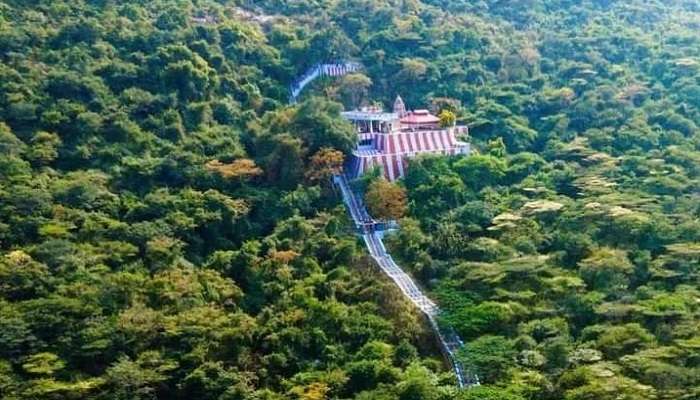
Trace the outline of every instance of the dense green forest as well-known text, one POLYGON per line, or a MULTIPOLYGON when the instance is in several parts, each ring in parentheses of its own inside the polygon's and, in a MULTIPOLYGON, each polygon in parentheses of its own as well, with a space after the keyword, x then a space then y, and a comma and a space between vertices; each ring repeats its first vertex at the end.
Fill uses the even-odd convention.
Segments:
POLYGON ((696 0, 241 0, 0 0, 0 399, 140 399, 663 400, 700 398, 700 3, 696 0), (409 106, 451 111, 470 128, 474 155, 413 159, 402 185, 409 205, 400 230, 387 239, 393 254, 430 292, 444 310, 440 323, 453 327, 467 343, 460 358, 481 377, 482 387, 458 391, 421 316, 373 265, 356 238, 330 179, 339 151, 347 154, 354 144, 354 131, 338 113, 363 101, 390 104, 399 93, 409 106), (315 62, 354 59, 365 65, 362 73, 316 82, 297 105, 288 106, 288 84, 315 62))

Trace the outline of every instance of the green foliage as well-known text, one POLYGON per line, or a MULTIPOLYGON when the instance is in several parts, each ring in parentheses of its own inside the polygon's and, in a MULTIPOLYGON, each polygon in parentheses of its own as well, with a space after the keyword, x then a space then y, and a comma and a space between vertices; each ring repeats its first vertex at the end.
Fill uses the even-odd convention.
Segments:
MULTIPOLYGON (((698 11, 679 0, 652 5, 647 2, 596 2, 575 5, 564 2, 467 2, 423 1, 404 5, 422 12, 381 24, 350 22, 349 11, 325 2, 326 9, 363 49, 361 57, 373 84, 368 95, 389 104, 395 93, 400 93, 409 106, 433 103, 435 112, 445 109, 469 125, 473 154, 468 157, 421 157, 411 160, 403 182, 408 194, 409 211, 404 230, 388 237, 390 249, 438 299, 442 308, 441 323, 451 326, 468 341, 464 362, 481 362, 483 381, 498 385, 484 388, 484 398, 682 398, 695 396, 697 360, 684 357, 698 320, 694 286, 698 278, 696 242, 697 135, 700 116, 696 108, 699 42, 678 16, 695 17, 698 11), (367 38, 357 26, 366 26, 371 35, 367 38), (491 370, 491 364, 505 367, 491 370)), ((375 9, 391 13, 378 3, 375 9)))
POLYGON ((526 398, 512 392, 511 391, 493 386, 483 385, 463 392, 457 398, 461 400, 520 400, 526 398))
POLYGON ((50 353, 38 353, 28 357, 22 365, 22 367, 27 373, 38 375, 52 375, 56 372, 66 367, 65 364, 57 355, 50 353))
POLYGON ((515 349, 513 343, 504 337, 500 336, 483 336, 468 343, 461 352, 460 359, 464 361, 465 365, 473 369, 484 383, 493 383, 503 379, 507 379, 510 375, 510 368, 515 367, 515 349))
POLYGON ((488 155, 475 155, 461 159, 455 163, 454 168, 459 174, 467 186, 473 190, 477 191, 486 186, 497 185, 505 175, 506 169, 506 165, 504 161, 488 155))
POLYGON ((594 290, 614 292, 619 292, 626 289, 628 282, 628 276, 633 272, 633 265, 628 259, 624 251, 612 249, 604 248, 594 251, 591 255, 579 262, 579 271, 581 275, 594 290))
POLYGON ((0 1, 0 397, 10 399, 150 399, 154 398, 241 399, 681 399, 698 397, 698 216, 700 96, 698 10, 693 1, 477 1, 414 0, 401 2, 263 0, 248 4, 207 0, 90 2, 0 1), (408 210, 402 229, 387 240, 391 250, 442 303, 441 323, 451 325, 469 341, 461 358, 481 375, 484 386, 458 393, 423 333, 421 319, 363 257, 333 191, 309 178, 318 168, 313 156, 328 147, 348 155, 355 143, 355 131, 339 115, 342 105, 315 95, 324 93, 348 106, 376 100, 388 106, 399 93, 413 109, 427 103, 446 125, 468 123, 473 156, 412 158, 404 181, 408 210), (355 59, 365 66, 361 74, 319 80, 296 106, 287 106, 287 86, 298 74, 320 61, 355 59), (226 178, 221 169, 247 167, 245 179, 226 178))
MULTIPOLYGON (((348 154, 357 140, 352 127, 338 116, 342 106, 316 96, 286 107, 288 83, 307 64, 357 50, 342 29, 311 31, 310 27, 280 22, 271 30, 243 15, 239 6, 207 0, 203 2, 10 2, 0 4, 0 257, 0 397, 4 399, 118 399, 193 398, 204 399, 353 397, 363 390, 402 383, 401 396, 435 392, 442 369, 423 336, 421 322, 399 294, 368 265, 344 222, 346 217, 325 179, 305 179, 319 168, 313 156, 326 147, 348 154), (382 348, 382 357, 374 357, 367 348, 382 348), (350 272, 349 266, 365 269, 363 273, 350 272)), ((369 78, 363 77, 348 90, 368 90, 369 78)))

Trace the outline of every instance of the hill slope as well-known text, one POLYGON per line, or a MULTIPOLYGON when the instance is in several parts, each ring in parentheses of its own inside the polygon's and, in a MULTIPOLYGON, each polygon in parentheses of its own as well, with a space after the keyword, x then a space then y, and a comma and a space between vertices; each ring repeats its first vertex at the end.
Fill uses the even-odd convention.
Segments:
POLYGON ((0 6, 0 398, 118 398, 279 399, 283 398, 434 399, 690 399, 698 396, 698 185, 700 105, 700 8, 695 1, 292 1, 94 1, 2 0, 0 6), (448 310, 443 319, 471 342, 464 360, 478 370, 485 386, 457 394, 416 312, 376 273, 354 238, 328 178, 338 156, 327 148, 347 154, 355 142, 352 128, 339 117, 339 110, 368 100, 389 103, 399 93, 411 108, 451 109, 471 128, 476 157, 416 159, 403 183, 409 198, 409 214, 390 247, 448 310), (288 84, 311 64, 332 58, 362 61, 366 75, 319 81, 294 108, 286 105, 288 84))

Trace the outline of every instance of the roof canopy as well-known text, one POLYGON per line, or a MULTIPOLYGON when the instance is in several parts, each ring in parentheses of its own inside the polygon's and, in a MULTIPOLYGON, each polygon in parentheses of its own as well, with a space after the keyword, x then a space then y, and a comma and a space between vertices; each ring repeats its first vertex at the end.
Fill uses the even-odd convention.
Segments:
POLYGON ((408 113, 405 117, 401 118, 401 123, 408 124, 434 124, 439 123, 440 119, 434 115, 430 114, 428 110, 420 109, 408 113))
POLYGON ((351 121, 378 121, 387 122, 394 121, 399 119, 398 115, 394 113, 378 112, 352 111, 342 112, 341 115, 345 118, 351 121))

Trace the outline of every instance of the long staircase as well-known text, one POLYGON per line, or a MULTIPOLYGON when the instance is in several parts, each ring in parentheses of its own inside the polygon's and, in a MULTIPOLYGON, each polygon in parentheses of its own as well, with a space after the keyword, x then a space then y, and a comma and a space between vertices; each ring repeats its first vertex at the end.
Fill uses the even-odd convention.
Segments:
POLYGON ((466 370, 456 357, 456 353, 464 344, 454 330, 441 328, 438 324, 436 318, 440 311, 436 304, 422 292, 411 277, 400 268, 386 250, 382 238, 387 226, 372 219, 361 200, 351 188, 345 175, 336 175, 334 179, 335 184, 339 187, 345 204, 348 209, 356 228, 363 238, 369 253, 383 271, 397 286, 410 301, 426 315, 431 327, 436 334, 442 352, 454 370, 459 388, 469 387, 480 384, 476 375, 466 370))
POLYGON ((361 67, 359 63, 347 61, 340 61, 342 62, 330 63, 320 63, 311 67, 291 84, 289 89, 290 95, 290 103, 296 103, 297 100, 300 94, 306 86, 319 77, 328 76, 332 77, 344 75, 358 71, 361 67))

